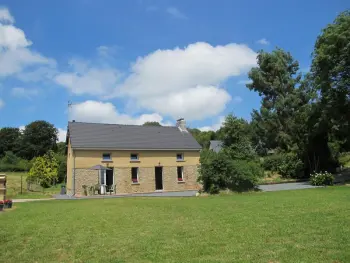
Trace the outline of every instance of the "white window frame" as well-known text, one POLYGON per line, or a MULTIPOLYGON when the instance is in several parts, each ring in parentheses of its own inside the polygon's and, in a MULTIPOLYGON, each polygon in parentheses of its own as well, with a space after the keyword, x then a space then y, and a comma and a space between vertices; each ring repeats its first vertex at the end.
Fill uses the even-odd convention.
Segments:
POLYGON ((103 153, 102 156, 102 161, 112 161, 112 157, 111 153, 103 153), (109 155, 109 159, 104 159, 104 155, 109 155))
POLYGON ((139 154, 135 153, 131 153, 130 156, 130 160, 133 161, 139 161, 139 154), (135 159, 132 158, 132 155, 136 155, 137 158, 135 159))
POLYGON ((139 167, 135 167, 131 167, 131 178, 132 183, 139 183, 139 167), (132 170, 135 168, 137 169, 137 182, 133 182, 133 178, 132 174, 133 176, 132 170))
POLYGON ((179 161, 184 161, 184 153, 176 153, 176 160, 179 161), (181 159, 178 159, 178 155, 181 155, 181 159))
POLYGON ((183 182, 184 180, 184 166, 180 166, 177 166, 177 181, 179 182, 183 182), (179 167, 181 168, 181 176, 182 180, 179 180, 178 173, 178 171, 179 167))

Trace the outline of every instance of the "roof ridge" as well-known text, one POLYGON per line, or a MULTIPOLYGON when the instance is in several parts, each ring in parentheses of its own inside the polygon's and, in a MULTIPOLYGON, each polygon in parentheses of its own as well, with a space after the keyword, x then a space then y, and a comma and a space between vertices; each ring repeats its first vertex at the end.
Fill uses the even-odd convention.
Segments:
POLYGON ((86 122, 72 121, 68 121, 68 124, 78 123, 83 124, 91 124, 108 125, 114 125, 127 126, 144 127, 149 127, 166 128, 178 128, 175 126, 157 126, 145 125, 131 124, 127 124, 111 123, 106 123, 90 122, 86 122))

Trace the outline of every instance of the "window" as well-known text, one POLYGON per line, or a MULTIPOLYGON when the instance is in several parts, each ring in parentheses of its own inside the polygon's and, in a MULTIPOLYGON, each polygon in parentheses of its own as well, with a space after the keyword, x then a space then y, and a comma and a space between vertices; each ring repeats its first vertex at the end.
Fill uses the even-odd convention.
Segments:
POLYGON ((183 167, 177 167, 177 180, 179 181, 183 181, 183 167))
POLYGON ((177 161, 183 161, 184 160, 184 156, 183 153, 177 153, 176 157, 177 161))
POLYGON ((131 175, 132 183, 138 183, 138 167, 132 167, 131 170, 131 175))
POLYGON ((102 159, 105 161, 110 161, 111 159, 111 154, 109 153, 103 153, 102 159))
POLYGON ((137 161, 138 159, 138 154, 132 154, 131 153, 130 158, 132 161, 137 161))

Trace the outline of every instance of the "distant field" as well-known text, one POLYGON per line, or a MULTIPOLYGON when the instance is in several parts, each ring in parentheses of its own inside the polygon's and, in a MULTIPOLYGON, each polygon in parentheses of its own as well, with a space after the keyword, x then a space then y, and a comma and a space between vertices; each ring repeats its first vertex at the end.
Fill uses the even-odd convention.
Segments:
POLYGON ((236 194, 220 196, 181 198, 123 198, 91 200, 44 201, 16 204, 13 210, 0 214, 1 258, 3 262, 139 262, 145 263, 158 262, 190 263, 197 262, 261 262, 265 263, 290 262, 350 262, 350 227, 349 223, 350 213, 350 187, 342 186, 306 190, 236 194))
POLYGON ((45 189, 44 189, 40 186, 36 185, 32 187, 32 191, 28 191, 27 188, 26 178, 27 174, 26 173, 16 172, 6 172, 7 178, 7 198, 11 199, 15 199, 38 198, 48 198, 52 196, 54 194, 56 194, 60 192, 60 185, 55 185, 57 186, 45 189), (21 192, 21 175, 22 177, 22 195, 21 192))

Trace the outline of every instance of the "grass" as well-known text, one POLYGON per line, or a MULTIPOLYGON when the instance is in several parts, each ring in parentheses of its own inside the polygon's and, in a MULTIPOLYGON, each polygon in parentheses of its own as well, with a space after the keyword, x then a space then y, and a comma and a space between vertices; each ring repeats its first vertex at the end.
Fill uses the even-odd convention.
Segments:
POLYGON ((6 172, 7 178, 7 195, 6 195, 8 199, 29 199, 48 198, 52 197, 53 194, 56 194, 60 192, 60 185, 56 185, 56 186, 44 189, 42 187, 38 186, 34 186, 32 187, 32 191, 28 191, 27 188, 26 178, 27 174, 23 172, 6 172), (22 177, 22 195, 21 192, 21 175, 22 177))
POLYGON ((184 198, 125 198, 55 201, 40 201, 28 203, 16 203, 14 209, 0 214, 0 236, 2 253, 1 258, 7 262, 174 262, 335 262, 350 262, 350 228, 349 224, 350 212, 350 187, 342 186, 303 190, 260 193, 251 193, 219 196, 184 198))

